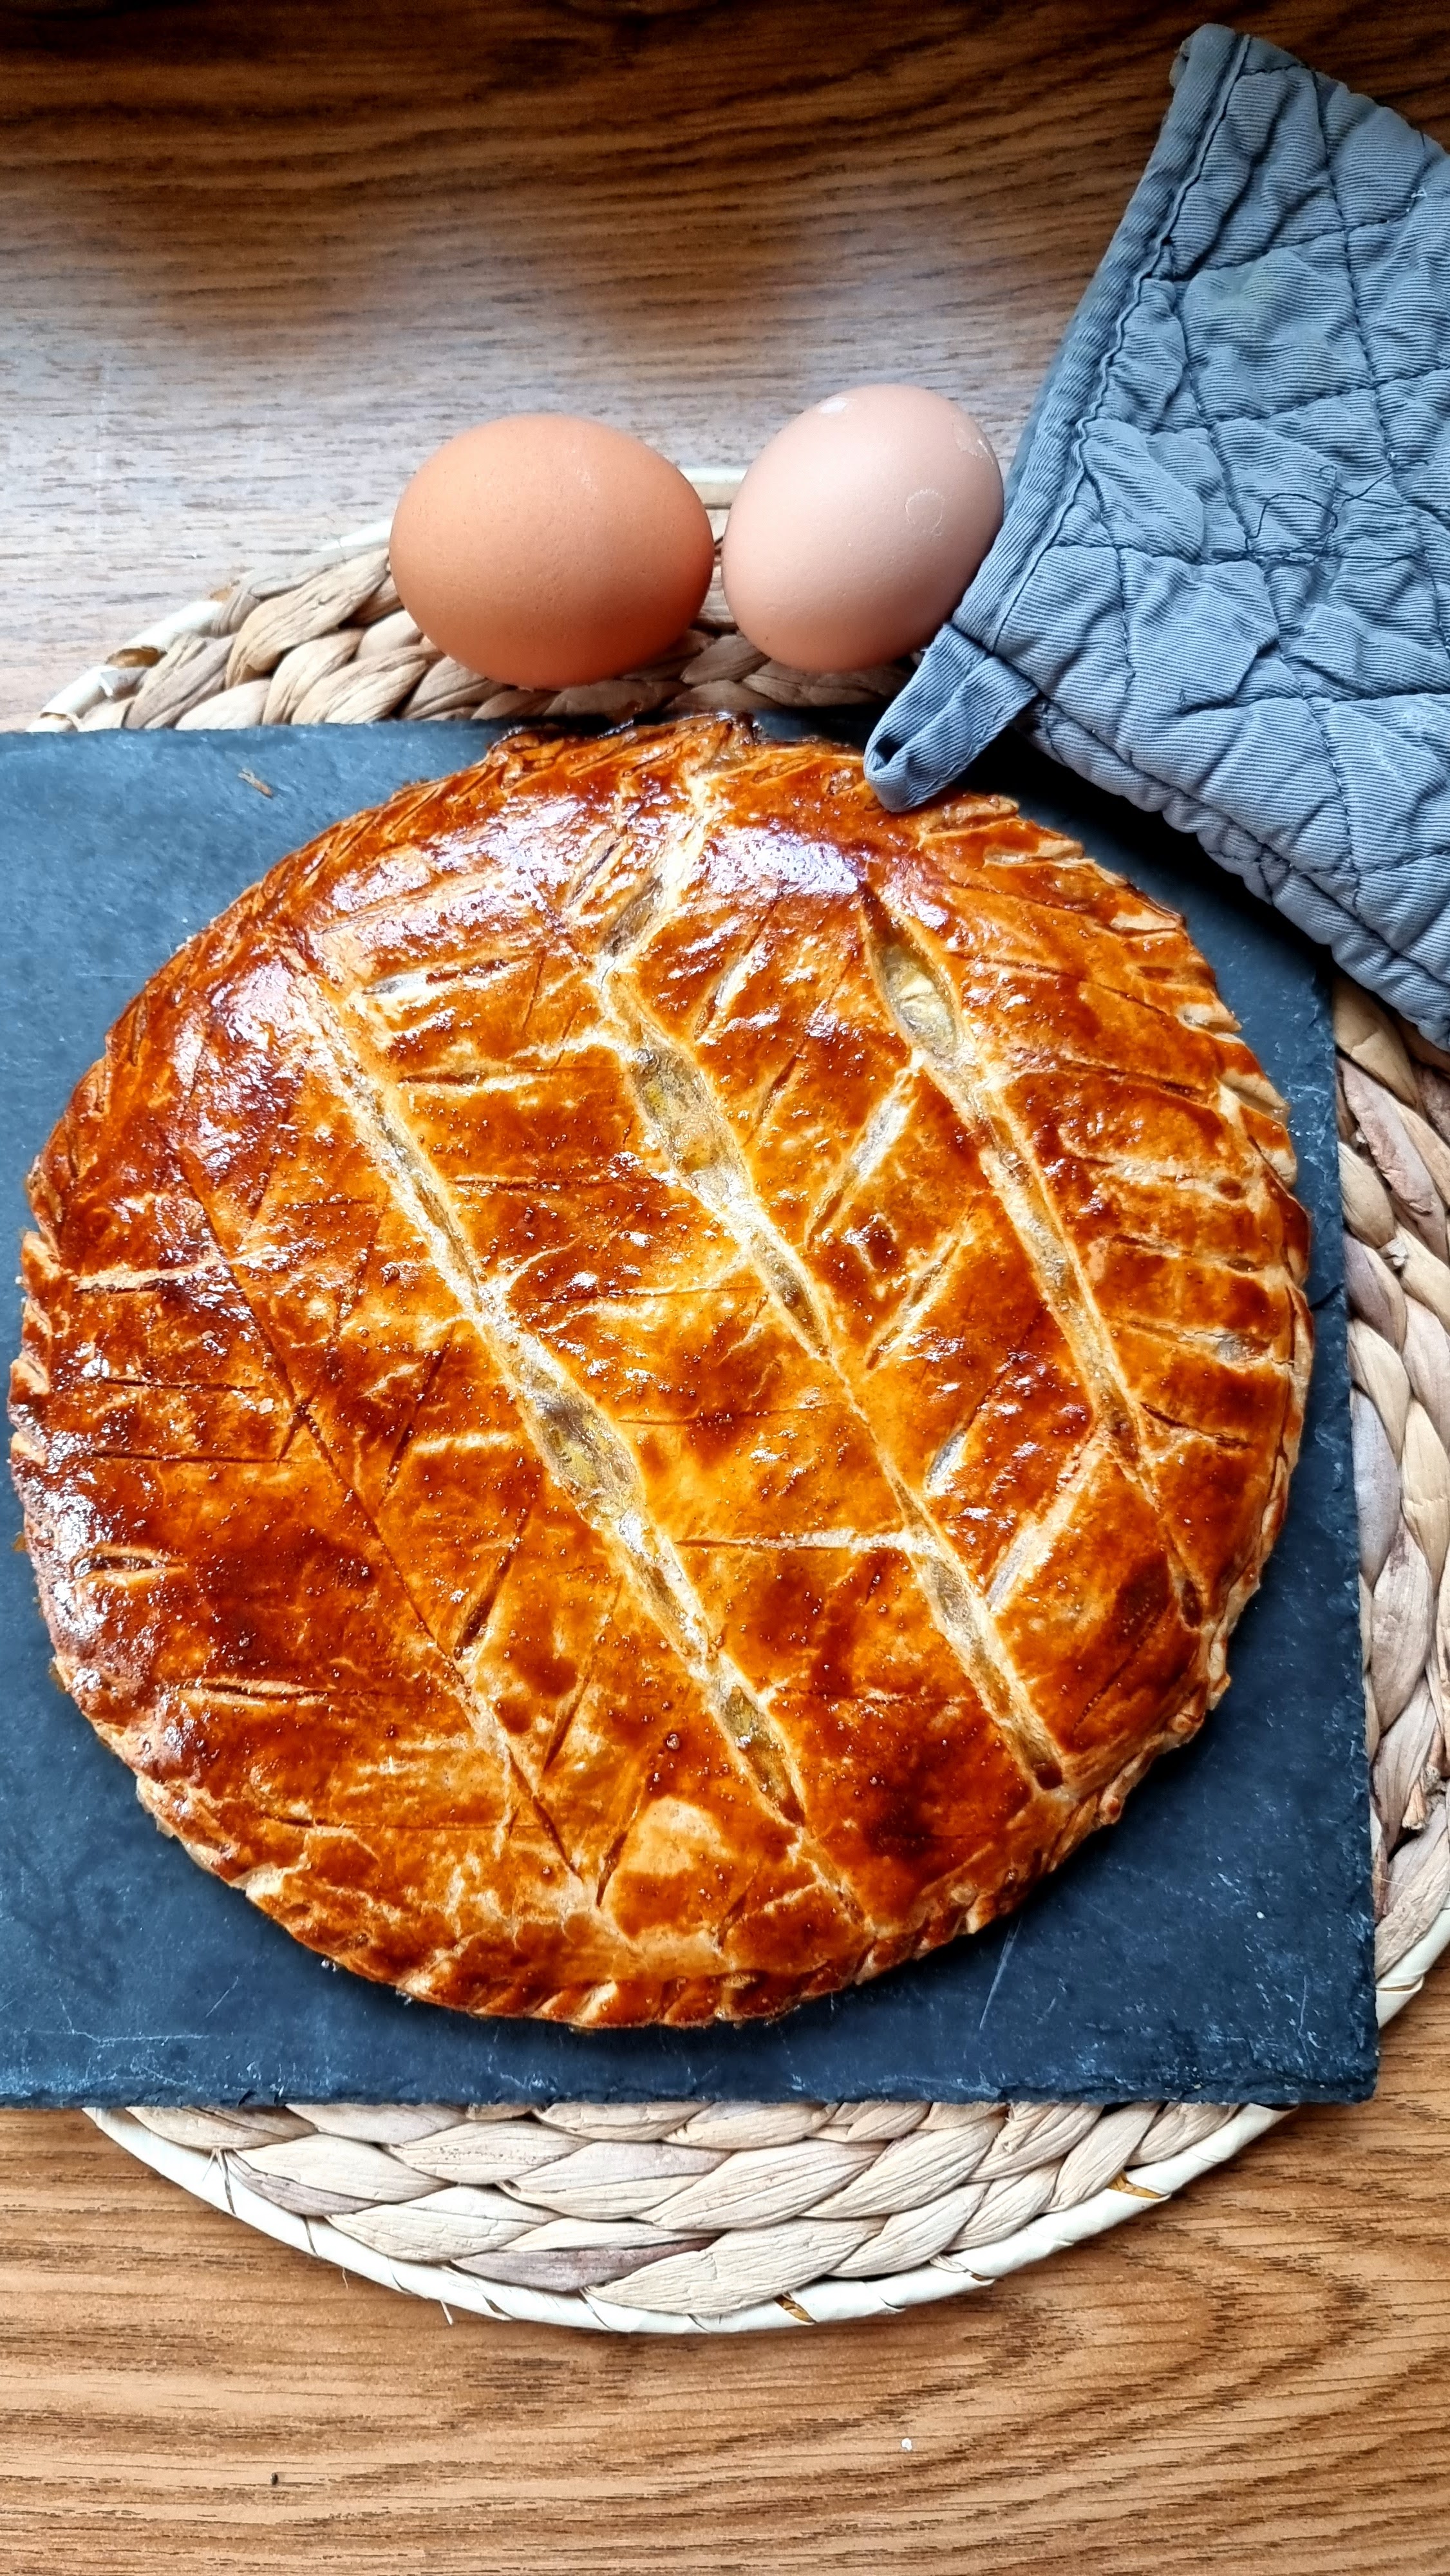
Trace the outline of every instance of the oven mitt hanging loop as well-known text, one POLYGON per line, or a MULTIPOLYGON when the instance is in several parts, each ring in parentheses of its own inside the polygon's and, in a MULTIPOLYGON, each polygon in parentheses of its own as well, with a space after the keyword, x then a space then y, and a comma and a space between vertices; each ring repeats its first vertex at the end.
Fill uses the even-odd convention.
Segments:
POLYGON ((872 736, 867 771, 885 805, 907 809, 946 787, 1009 721, 1092 782, 1164 814, 1444 1046, 1450 1045, 1450 159, 1425 136, 1268 44, 1209 25, 1179 53, 1174 96, 1156 150, 1044 384, 1010 478, 1004 528, 964 599, 872 736))

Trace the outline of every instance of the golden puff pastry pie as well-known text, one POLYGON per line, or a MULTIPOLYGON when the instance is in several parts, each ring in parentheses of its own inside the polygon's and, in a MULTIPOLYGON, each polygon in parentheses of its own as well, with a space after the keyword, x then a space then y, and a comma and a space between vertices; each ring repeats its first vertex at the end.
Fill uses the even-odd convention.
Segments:
POLYGON ((879 808, 852 753, 703 719, 590 741, 513 738, 464 775, 409 791, 285 861, 159 972, 118 1024, 33 1172, 24 1348, 13 1375, 14 1466, 59 1673, 165 1830, 305 1943, 366 1976, 456 2009, 610 2025, 764 2016, 889 1968, 1000 1914, 1120 1805, 1156 1753, 1190 1735, 1226 1684, 1225 1644, 1281 1523, 1308 1382, 1307 1238, 1282 1111, 1178 919, 998 797, 967 795, 901 818, 879 808))

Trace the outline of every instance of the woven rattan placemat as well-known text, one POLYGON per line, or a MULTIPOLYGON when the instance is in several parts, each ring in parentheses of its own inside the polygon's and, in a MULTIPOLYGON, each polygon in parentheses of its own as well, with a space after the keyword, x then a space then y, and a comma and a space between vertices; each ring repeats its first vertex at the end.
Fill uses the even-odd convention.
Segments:
MULTIPOLYGON (((198 2196, 292 2245, 400 2290, 486 2315, 611 2330, 736 2331, 882 2314, 968 2290, 1152 2207, 1289 2114, 1261 2107, 1155 2103, 964 2105, 875 2102, 556 2104, 540 2109, 324 2105, 249 2112, 147 2109, 90 2114, 114 2140, 198 2196)), ((1401 2010, 1450 1938, 1446 1701, 1450 1606, 1450 1061, 1346 982, 1336 995, 1341 1140, 1380 2021, 1401 2010)), ((717 577, 693 632, 648 671, 559 693, 516 691, 437 654, 401 608, 388 571, 386 521, 342 536, 303 566, 262 568, 148 628, 47 703, 37 729, 209 727, 467 717, 523 719, 885 703, 906 678, 904 665, 811 678, 766 660, 734 630, 717 577)), ((720 535, 738 473, 692 473, 720 535)))

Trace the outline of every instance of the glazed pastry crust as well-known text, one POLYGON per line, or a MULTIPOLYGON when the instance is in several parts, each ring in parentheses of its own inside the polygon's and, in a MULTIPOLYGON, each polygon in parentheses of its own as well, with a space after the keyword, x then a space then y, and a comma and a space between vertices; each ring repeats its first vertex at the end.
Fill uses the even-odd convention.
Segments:
POLYGON ((1191 1734, 1227 1682, 1226 1641, 1281 1525, 1310 1369, 1306 1234, 1282 1110, 1178 919, 998 798, 967 795, 901 818, 878 807, 854 754, 705 720, 586 742, 514 738, 462 776, 406 793, 285 861, 159 972, 118 1024, 32 1173, 24 1346, 12 1376, 13 1464, 59 1673, 164 1829, 307 1944, 364 1975, 464 2011, 612 2024, 762 2016, 890 1967, 1001 1913, 1104 1820, 1159 1751, 1191 1734))

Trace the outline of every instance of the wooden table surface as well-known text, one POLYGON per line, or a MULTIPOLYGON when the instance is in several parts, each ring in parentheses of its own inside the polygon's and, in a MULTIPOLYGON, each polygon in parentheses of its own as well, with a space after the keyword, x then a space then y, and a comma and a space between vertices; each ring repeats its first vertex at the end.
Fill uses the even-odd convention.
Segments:
MULTIPOLYGON (((626 22, 556 0, 222 4, 92 20, 0 19, 5 551, 0 723, 23 724, 48 692, 139 623, 261 557, 301 557, 339 527, 386 512, 411 467, 446 434, 500 408, 582 408, 636 430, 684 460, 742 460, 801 404, 866 375, 921 379, 965 398, 1010 453, 1039 375, 1149 151, 1189 8, 746 0, 626 22)), ((474 2323, 339 2277, 190 2202, 68 2114, 0 2115, 0 2567, 7 2571, 529 2571, 548 2576, 851 2570, 1097 2576, 1269 2566, 1280 2576, 1443 2576, 1450 2565, 1450 2242, 1450 1969, 1392 2032, 1374 2105, 1303 2115, 1174 2205, 993 2291, 884 2324, 733 2341, 595 2339, 474 2323)), ((1450 35, 1439 0, 1374 9, 1289 0, 1238 17, 1450 139, 1450 35)))

